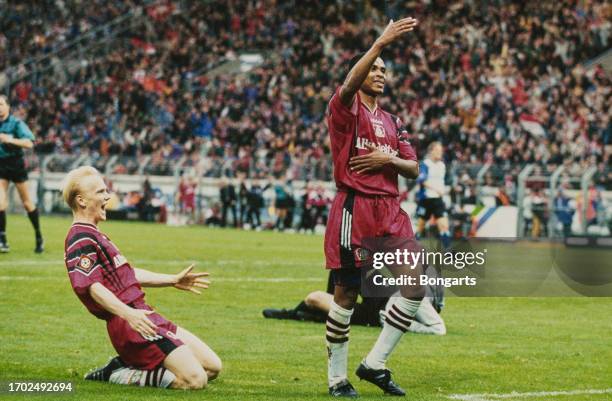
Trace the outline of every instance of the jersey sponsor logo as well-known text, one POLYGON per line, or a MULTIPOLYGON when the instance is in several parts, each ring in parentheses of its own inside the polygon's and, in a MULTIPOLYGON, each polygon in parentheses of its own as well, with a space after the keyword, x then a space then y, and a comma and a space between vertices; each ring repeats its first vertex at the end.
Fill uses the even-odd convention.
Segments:
POLYGON ((122 255, 118 254, 113 257, 113 261, 116 268, 122 266, 122 265, 127 263, 127 259, 122 255))
POLYGON ((366 138, 361 137, 357 137, 356 146, 357 149, 368 150, 367 146, 375 146, 379 150, 384 153, 389 154, 393 156, 398 156, 398 151, 392 148, 390 145, 386 144, 382 145, 371 141, 366 138))

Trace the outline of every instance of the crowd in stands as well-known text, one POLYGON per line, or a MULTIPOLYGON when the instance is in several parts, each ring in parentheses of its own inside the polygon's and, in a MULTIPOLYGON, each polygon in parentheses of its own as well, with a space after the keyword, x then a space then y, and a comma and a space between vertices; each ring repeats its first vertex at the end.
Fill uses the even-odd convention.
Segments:
POLYGON ((53 51, 58 45, 135 7, 142 6, 145 24, 123 34, 108 52, 85 57, 79 67, 31 81, 12 82, 11 94, 15 112, 25 118, 38 137, 36 151, 68 155, 88 153, 102 165, 113 155, 120 156, 110 172, 134 174, 146 160, 145 174, 171 175, 178 162, 208 177, 235 177, 238 173, 252 179, 284 178, 291 180, 332 179, 331 158, 324 118, 327 102, 347 72, 347 59, 369 47, 389 19, 412 15, 420 20, 419 28, 383 52, 388 69, 386 94, 380 99, 383 107, 402 118, 420 155, 431 141, 442 141, 451 174, 450 183, 458 200, 469 202, 475 195, 475 169, 490 162, 494 167, 486 178, 502 192, 499 202, 515 202, 516 177, 525 163, 536 163, 545 175, 564 163, 568 177, 579 176, 589 166, 600 165, 599 183, 609 189, 611 178, 609 149, 612 136, 610 78, 600 66, 587 69, 582 64, 611 48, 612 6, 606 1, 532 2, 366 1, 362 3, 315 0, 297 1, 111 1, 85 5, 77 0, 12 3, 0 16, 8 28, 0 32, 0 66, 12 65, 27 57, 53 51), (264 63, 243 74, 209 74, 210 70, 246 51, 264 54, 264 63))
MULTIPOLYGON (((494 163, 499 167, 498 180, 528 162, 539 163, 547 170, 566 162, 570 171, 581 171, 589 163, 609 161, 604 147, 611 141, 610 102, 610 79, 599 66, 586 71, 581 64, 611 47, 611 6, 605 1, 539 2, 392 2, 372 1, 361 4, 318 1, 303 2, 265 0, 259 1, 171 1, 153 2, 144 9, 150 24, 138 32, 128 31, 111 52, 89 59, 61 80, 51 76, 35 83, 19 82, 12 86, 12 99, 38 135, 40 151, 67 153, 90 152, 95 155, 152 156, 150 173, 168 174, 170 163, 185 156, 208 176, 231 176, 240 171, 255 178, 286 175, 289 179, 331 178, 329 144, 323 120, 328 99, 346 74, 346 60, 372 43, 387 19, 409 14, 420 19, 420 28, 383 54, 389 68, 387 93, 380 102, 393 113, 399 114, 423 150, 430 141, 441 140, 447 149, 447 162, 470 164, 494 163), (238 76, 220 75, 210 80, 205 73, 210 67, 250 49, 270 55, 262 65, 238 76)), ((11 23, 0 39, 5 60, 13 61, 55 48, 56 42, 66 40, 135 6, 137 2, 101 2, 100 7, 78 7, 79 1, 48 1, 32 7, 28 2, 13 4, 5 17, 11 23)), ((134 171, 120 162, 116 172, 134 171)))
POLYGON ((13 67, 18 67, 28 59, 41 57, 63 48, 67 44, 81 35, 114 19, 132 10, 145 2, 137 0, 91 0, 86 2, 82 0, 29 0, 25 1, 0 1, 0 25, 3 29, 0 33, 0 71, 13 67))

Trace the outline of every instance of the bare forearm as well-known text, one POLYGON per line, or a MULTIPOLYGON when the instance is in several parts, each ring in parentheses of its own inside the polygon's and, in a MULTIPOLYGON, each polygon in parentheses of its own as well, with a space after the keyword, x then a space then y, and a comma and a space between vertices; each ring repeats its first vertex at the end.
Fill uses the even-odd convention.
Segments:
POLYGON ((419 173, 419 167, 417 162, 412 160, 405 160, 398 157, 391 157, 390 163, 394 168, 397 172, 397 173, 406 178, 410 179, 414 179, 418 177, 419 173))
POLYGON ((28 139, 23 139, 11 138, 5 142, 4 143, 16 146, 27 149, 29 149, 33 147, 33 143, 32 141, 28 139))
POLYGON ((93 299, 97 303, 104 309, 112 314, 120 317, 125 318, 129 312, 131 308, 120 300, 109 290, 105 286, 100 283, 93 283, 89 288, 89 292, 93 299))
POLYGON ((176 275, 165 274, 152 272, 142 269, 135 268, 135 272, 136 278, 140 284, 144 287, 163 287, 170 286, 174 285, 177 281, 176 275))
POLYGON ((376 41, 374 44, 366 53, 355 65, 348 74, 340 90, 340 99, 345 106, 350 106, 352 103, 355 95, 361 87, 367 76, 373 64, 379 56, 383 48, 383 46, 376 41))

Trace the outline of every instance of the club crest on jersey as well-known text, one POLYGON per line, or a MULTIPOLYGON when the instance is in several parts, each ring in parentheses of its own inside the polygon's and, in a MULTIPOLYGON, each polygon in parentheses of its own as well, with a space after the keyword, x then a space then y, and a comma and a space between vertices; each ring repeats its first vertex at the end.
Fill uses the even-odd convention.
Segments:
POLYGON ((78 268, 85 272, 89 272, 92 268, 94 263, 92 259, 86 255, 81 255, 77 264, 78 268))
POLYGON ((386 135, 383 122, 380 120, 374 118, 370 118, 370 122, 371 122, 374 129, 374 132, 377 137, 384 138, 386 135))
POLYGON ((119 254, 115 256, 114 255, 113 260, 115 267, 119 267, 124 264, 127 263, 127 259, 122 255, 119 254))

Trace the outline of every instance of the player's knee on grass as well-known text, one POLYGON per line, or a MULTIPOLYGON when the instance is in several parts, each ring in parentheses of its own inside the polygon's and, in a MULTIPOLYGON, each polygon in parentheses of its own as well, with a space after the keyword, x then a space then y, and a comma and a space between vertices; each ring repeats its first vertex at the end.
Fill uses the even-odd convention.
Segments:
POLYGON ((182 345, 169 354, 164 361, 164 366, 172 372, 177 377, 170 387, 177 389, 200 389, 205 388, 208 382, 208 377, 206 372, 200 363, 186 345, 182 345))
POLYGON ((183 372, 182 374, 175 374, 176 378, 172 385, 172 388, 181 389, 186 389, 193 390, 202 389, 206 387, 208 380, 207 375, 203 368, 198 371, 183 372))
POLYGON ((220 358, 215 354, 209 357, 209 359, 204 367, 209 381, 216 379, 222 370, 222 362, 220 358))
POLYGON ((183 327, 177 327, 177 335, 187 346, 193 356, 206 372, 208 380, 212 380, 218 376, 222 369, 222 364, 221 360, 215 352, 207 345, 203 341, 183 327))

